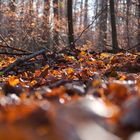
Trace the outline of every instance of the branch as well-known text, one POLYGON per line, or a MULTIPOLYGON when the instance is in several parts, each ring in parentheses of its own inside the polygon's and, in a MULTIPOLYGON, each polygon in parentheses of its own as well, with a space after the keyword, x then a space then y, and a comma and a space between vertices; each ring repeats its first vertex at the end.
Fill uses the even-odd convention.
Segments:
POLYGON ((47 57, 45 57, 45 53, 47 49, 43 49, 41 50, 40 50, 34 53, 29 55, 22 58, 17 59, 14 63, 10 64, 8 67, 3 70, 3 74, 5 74, 12 69, 18 65, 19 65, 31 59, 32 58, 33 58, 41 54, 46 58, 44 59, 47 59, 47 57))
POLYGON ((1 40, 5 42, 6 46, 4 46, 0 45, 0 47, 4 47, 2 48, 6 47, 10 49, 22 52, 31 52, 26 50, 25 50, 13 47, 12 47, 7 43, 2 35, 3 34, 0 34, 0 38, 3 39, 1 40))
POLYGON ((12 56, 16 55, 16 56, 29 55, 33 53, 18 53, 14 52, 16 53, 4 52, 0 52, 0 54, 9 55, 14 55, 12 56))
POLYGON ((135 45, 127 49, 123 49, 123 51, 128 52, 129 52, 135 55, 140 56, 140 54, 132 52, 130 52, 130 50, 140 47, 140 42, 135 45))
POLYGON ((135 48, 136 48, 140 47, 140 42, 137 43, 137 44, 125 50, 125 51, 129 51, 135 48))
POLYGON ((81 37, 84 33, 86 31, 93 25, 97 18, 99 18, 102 14, 107 8, 107 6, 106 6, 102 8, 94 17, 92 21, 80 34, 77 39, 75 39, 74 43, 76 43, 81 37))

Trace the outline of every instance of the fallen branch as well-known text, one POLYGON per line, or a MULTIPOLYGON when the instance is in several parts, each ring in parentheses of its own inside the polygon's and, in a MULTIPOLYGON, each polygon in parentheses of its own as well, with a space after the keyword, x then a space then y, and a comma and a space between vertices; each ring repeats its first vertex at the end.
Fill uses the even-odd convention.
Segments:
POLYGON ((22 52, 28 52, 32 53, 30 51, 21 49, 19 48, 12 47, 7 43, 1 33, 0 36, 0 37, 2 40, 6 45, 7 46, 0 45, 0 47, 5 48, 6 47, 10 49, 22 52))
POLYGON ((16 53, 4 52, 0 52, 0 54, 8 55, 15 56, 16 55, 17 56, 30 55, 33 53, 18 53, 14 52, 16 53))
POLYGON ((123 49, 123 51, 128 52, 129 52, 135 55, 140 56, 139 54, 131 51, 133 49, 140 47, 140 42, 135 45, 127 49, 123 49))
POLYGON ((47 49, 43 49, 41 50, 40 50, 34 53, 29 55, 22 58, 17 59, 14 63, 10 64, 7 68, 4 69, 2 73, 5 74, 12 69, 17 66, 35 57, 42 54, 45 59, 47 59, 47 57, 45 53, 47 49))
POLYGON ((140 42, 135 45, 125 50, 125 51, 129 51, 136 48, 140 47, 140 42))

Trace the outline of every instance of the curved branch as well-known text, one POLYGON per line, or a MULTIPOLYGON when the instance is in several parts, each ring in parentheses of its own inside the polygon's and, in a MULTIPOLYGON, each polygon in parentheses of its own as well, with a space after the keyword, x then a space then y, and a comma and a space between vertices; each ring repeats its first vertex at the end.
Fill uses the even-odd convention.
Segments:
POLYGON ((96 14, 93 19, 91 23, 84 29, 83 30, 80 34, 77 39, 74 40, 74 43, 76 43, 81 37, 84 33, 85 32, 93 25, 97 18, 99 18, 102 14, 107 8, 107 6, 106 6, 102 8, 99 13, 96 14))
POLYGON ((2 48, 6 47, 10 49, 22 52, 29 52, 31 51, 21 49, 19 48, 12 47, 7 43, 1 33, 0 35, 0 39, 1 37, 2 41, 5 41, 3 42, 7 45, 6 46, 0 45, 0 47, 4 47, 2 48))

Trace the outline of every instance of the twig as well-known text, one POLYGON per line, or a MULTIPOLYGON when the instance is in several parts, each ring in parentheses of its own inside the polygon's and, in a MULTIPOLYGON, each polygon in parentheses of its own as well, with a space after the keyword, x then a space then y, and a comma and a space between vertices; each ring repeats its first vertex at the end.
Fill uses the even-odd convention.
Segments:
POLYGON ((4 52, 0 52, 0 54, 9 55, 13 55, 14 57, 14 55, 18 56, 27 55, 31 55, 33 53, 18 53, 14 52, 16 53, 4 52))
POLYGON ((140 42, 135 45, 127 49, 125 49, 125 51, 129 51, 135 48, 136 48, 140 47, 140 42))
MULTIPOLYGON (((5 74, 16 66, 21 64, 22 63, 23 63, 31 59, 32 58, 36 57, 38 55, 43 54, 44 57, 46 50, 47 49, 44 49, 40 50, 34 53, 29 55, 22 58, 17 59, 14 63, 10 64, 8 67, 3 70, 3 74, 5 74)), ((46 56, 46 58, 47 58, 47 57, 46 56)))
POLYGON ((13 50, 24 52, 30 52, 30 51, 17 48, 13 47, 12 47, 7 43, 2 35, 3 34, 0 34, 0 38, 3 39, 1 40, 5 42, 6 46, 2 46, 2 44, 0 47, 6 47, 13 50))
POLYGON ((76 43, 81 37, 84 33, 86 31, 93 25, 97 18, 101 16, 104 11, 106 10, 107 6, 106 6, 102 8, 99 13, 96 14, 92 21, 80 34, 77 39, 74 40, 74 43, 76 43))

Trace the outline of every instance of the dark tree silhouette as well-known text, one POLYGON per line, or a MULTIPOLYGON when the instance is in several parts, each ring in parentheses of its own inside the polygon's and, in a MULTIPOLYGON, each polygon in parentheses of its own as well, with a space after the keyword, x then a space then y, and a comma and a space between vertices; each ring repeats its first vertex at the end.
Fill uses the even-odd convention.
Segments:
MULTIPOLYGON (((107 12, 107 8, 106 9, 106 11, 103 12, 99 18, 99 38, 98 47, 100 51, 105 49, 107 40, 107 12)), ((102 9, 103 9, 104 7, 108 7, 107 6, 107 0, 100 0, 99 8, 102 9)))
POLYGON ((74 36, 73 23, 73 10, 72 12, 73 6, 72 7, 73 3, 73 0, 68 0, 67 3, 67 11, 68 25, 68 36, 69 46, 74 47, 75 47, 74 40, 74 36))

